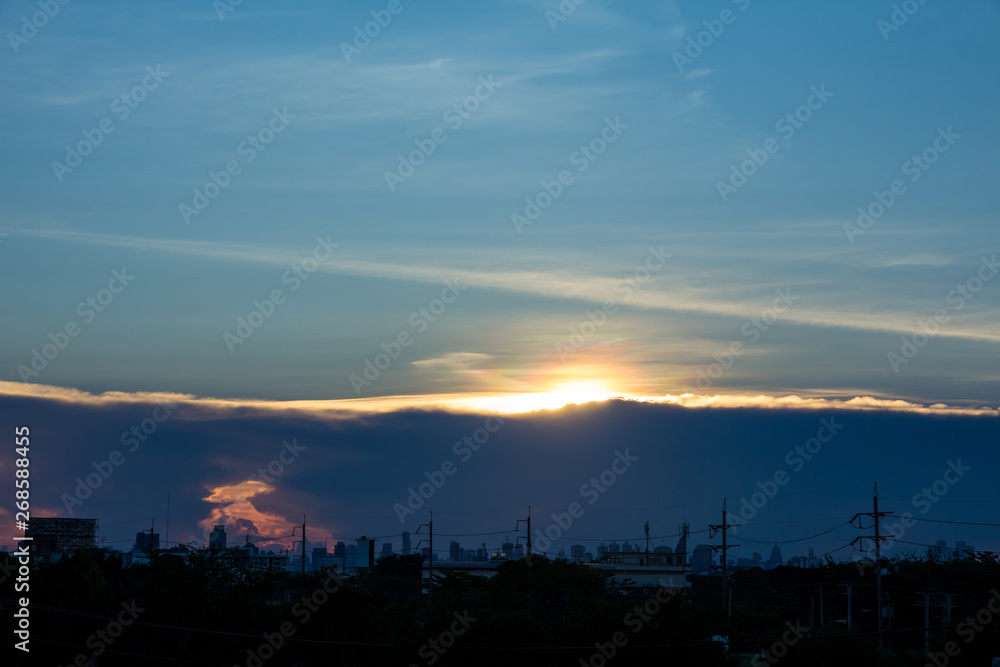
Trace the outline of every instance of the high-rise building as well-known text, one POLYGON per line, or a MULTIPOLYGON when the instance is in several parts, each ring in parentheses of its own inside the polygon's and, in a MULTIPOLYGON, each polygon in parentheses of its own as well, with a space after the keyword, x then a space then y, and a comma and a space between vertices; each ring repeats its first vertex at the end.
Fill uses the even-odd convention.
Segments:
POLYGON ((381 549, 381 556, 389 556, 394 553, 391 542, 384 542, 381 549))
POLYGON ((694 550, 691 557, 691 572, 697 574, 710 574, 713 558, 713 551, 710 545, 700 544, 695 546, 694 550))
POLYGON ((573 559, 577 560, 581 560, 584 558, 585 550, 585 545, 576 544, 571 546, 571 555, 573 559))
POLYGON ((215 525, 214 528, 209 537, 209 544, 210 548, 218 548, 225 549, 227 545, 227 538, 224 524, 220 525, 215 525))
POLYGON ((375 556, 375 540, 370 540, 365 535, 356 540, 356 558, 354 567, 359 568, 367 568, 374 564, 375 556))
POLYGON ((412 552, 410 533, 407 531, 402 531, 402 555, 410 555, 412 552))
POLYGON ((319 571, 333 564, 333 560, 328 553, 325 546, 314 546, 312 550, 311 565, 310 570, 319 571))
POLYGON ((454 561, 458 561, 462 560, 462 549, 459 542, 454 540, 450 541, 449 550, 449 554, 450 560, 454 561))
POLYGON ((87 548, 93 548, 97 546, 97 535, 98 523, 97 519, 61 518, 48 517, 44 518, 35 518, 30 521, 26 536, 31 537, 32 541, 28 543, 37 555, 43 558, 59 558, 63 555, 71 555, 77 550, 87 548))
POLYGON ((141 531, 136 534, 136 539, 133 548, 133 552, 141 553, 145 553, 150 550, 159 550, 159 534, 151 531, 141 531))
POLYGON ((768 563, 772 565, 772 566, 779 565, 783 563, 782 555, 780 549, 777 545, 774 545, 768 563))

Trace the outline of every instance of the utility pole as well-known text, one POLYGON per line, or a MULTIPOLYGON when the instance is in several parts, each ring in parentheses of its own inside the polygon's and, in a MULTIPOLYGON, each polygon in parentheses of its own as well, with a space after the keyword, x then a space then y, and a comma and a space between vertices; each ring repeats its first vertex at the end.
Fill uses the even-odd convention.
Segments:
POLYGON ((679 547, 675 552, 675 562, 682 566, 687 564, 687 555, 688 549, 687 544, 687 540, 690 530, 689 524, 687 522, 683 522, 679 528, 679 533, 681 537, 677 545, 679 547), (676 558, 678 553, 680 554, 680 559, 676 558))
MULTIPOLYGON (((423 527, 427 526, 429 530, 428 542, 429 544, 429 559, 428 600, 431 607, 433 603, 433 589, 434 583, 433 578, 434 574, 433 563, 434 554, 433 547, 433 512, 430 512, 430 521, 426 524, 421 524, 416 531, 418 534, 423 527)), ((423 540, 417 543, 419 548, 419 545, 425 541, 423 540)))
POLYGON ((851 602, 852 590, 853 584, 839 584, 846 589, 847 593, 847 628, 849 633, 852 629, 852 606, 851 602))
POLYGON ((878 500, 877 483, 875 483, 873 495, 873 513, 858 513, 851 519, 851 523, 863 516, 870 516, 873 520, 874 536, 864 536, 856 538, 852 541, 852 545, 860 540, 873 539, 875 543, 876 593, 877 597, 876 609, 878 618, 878 626, 879 648, 884 648, 885 644, 884 631, 883 604, 881 566, 881 541, 888 538, 880 536, 880 521, 883 516, 893 514, 893 512, 878 512, 878 500))
POLYGON ((879 644, 880 649, 884 647, 884 630, 882 588, 880 556, 881 545, 880 530, 880 516, 878 511, 877 488, 877 482, 874 489, 873 502, 873 509, 876 557, 876 581, 878 622, 879 644))
POLYGON ((952 616, 952 599, 955 594, 949 593, 944 594, 946 607, 945 610, 945 625, 950 627, 952 616))
POLYGON ((925 613, 924 616, 924 652, 929 654, 929 637, 930 615, 930 594, 928 593, 918 592, 917 594, 923 596, 924 600, 925 613))
POLYGON ((731 595, 728 589, 728 549, 741 545, 731 545, 727 543, 727 531, 734 526, 728 523, 727 518, 726 500, 724 497, 722 511, 722 525, 709 525, 710 537, 714 537, 715 533, 721 530, 722 534, 722 546, 712 546, 713 551, 721 549, 722 555, 722 561, 721 566, 712 566, 721 568, 722 576, 722 594, 723 604, 727 609, 727 622, 731 616, 731 595))
POLYGON ((819 590, 819 627, 820 629, 819 634, 822 634, 823 628, 825 627, 824 612, 823 586, 817 584, 816 586, 819 590))
MULTIPOLYGON (((516 520, 515 531, 517 531, 520 523, 526 523, 526 529, 527 533, 526 542, 526 549, 527 553, 526 557, 526 561, 530 564, 532 560, 531 529, 531 509, 529 505, 527 519, 523 520, 516 520)), ((517 536, 515 540, 519 541, 521 537, 517 536)))
POLYGON ((434 570, 433 529, 433 513, 430 511, 430 520, 428 524, 429 530, 429 603, 432 607, 433 598, 434 576, 434 570))

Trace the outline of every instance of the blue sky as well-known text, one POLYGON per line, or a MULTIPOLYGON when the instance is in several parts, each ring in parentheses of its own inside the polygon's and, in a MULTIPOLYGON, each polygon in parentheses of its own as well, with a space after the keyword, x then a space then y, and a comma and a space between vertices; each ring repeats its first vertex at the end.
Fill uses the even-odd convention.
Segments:
MULTIPOLYGON (((67 4, 29 41, 3 54, 5 239, 0 248, 0 299, 7 317, 1 377, 20 381, 16 368, 124 265, 137 279, 36 381, 96 390, 161 390, 281 398, 338 398, 356 395, 348 377, 407 326, 407 315, 431 300, 448 278, 464 274, 471 287, 372 387, 371 396, 424 392, 443 383, 461 391, 547 389, 551 376, 599 374, 619 392, 652 395, 677 392, 741 335, 741 324, 770 304, 775 289, 789 287, 802 296, 713 388, 717 390, 901 396, 927 402, 991 402, 997 387, 996 285, 989 283, 909 362, 894 372, 886 356, 980 266, 994 251, 996 198, 996 4, 925 5, 885 40, 877 21, 892 19, 890 3, 631 3, 626 7, 590 0, 552 30, 545 14, 555 3, 403 3, 401 12, 348 64, 339 47, 382 6, 353 3, 276 8, 244 3, 219 19, 211 3, 67 4), (310 254, 319 235, 341 245, 338 254, 232 355, 221 337, 276 287, 293 260, 310 254), (554 352, 592 305, 614 296, 613 283, 644 261, 651 245, 673 256, 568 362, 554 352), (575 180, 538 219, 517 233, 510 219, 565 169, 575 180), (884 215, 850 243, 844 228, 897 178, 907 187, 884 215), (411 364, 457 352, 479 355, 480 381, 426 372, 411 364), (440 127, 448 139, 391 193, 384 175, 440 127), (106 117, 116 126, 60 183, 51 166, 106 117), (716 185, 772 137, 780 148, 724 202, 716 185), (187 224, 179 209, 232 159, 241 172, 187 224), (914 183, 901 169, 912 156, 932 146, 940 127, 960 137, 914 183), (582 173, 570 156, 599 135, 608 117, 628 126, 582 173), (268 124, 276 108, 295 116, 250 163, 238 146, 268 124), (728 9, 730 22, 681 74, 673 58, 728 9), (832 93, 791 136, 774 125, 808 101, 813 86, 832 93), (499 83, 454 130, 444 112, 475 93, 480 76, 499 83), (156 84, 123 120, 112 104, 144 79, 156 84), (150 80, 147 66, 167 74, 150 80)), ((15 27, 34 5, 9 2, 0 23, 15 27)))
POLYGON ((1000 7, 995 2, 915 3, 904 21, 891 2, 584 2, 556 23, 557 1, 441 2, 362 3, 298 3, 290 7, 247 1, 221 14, 213 2, 77 2, 42 20, 33 1, 2 5, 0 184, 0 394, 7 396, 172 394, 247 402, 368 400, 366 409, 382 411, 432 403, 438 408, 526 409, 621 395, 692 405, 772 407, 802 398, 896 409, 921 405, 996 413, 1000 391, 1000 268, 996 266, 1000 135, 997 128, 1000 7), (874 215, 860 228, 858 207, 874 215), (374 38, 354 43, 367 24, 374 38))

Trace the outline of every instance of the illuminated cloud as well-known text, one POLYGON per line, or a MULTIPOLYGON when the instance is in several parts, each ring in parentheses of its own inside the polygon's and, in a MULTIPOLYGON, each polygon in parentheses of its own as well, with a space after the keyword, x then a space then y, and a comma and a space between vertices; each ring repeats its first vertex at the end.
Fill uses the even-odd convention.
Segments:
MULTIPOLYGON (((693 409, 716 408, 741 408, 818 410, 825 409, 964 415, 1000 415, 1000 408, 985 407, 974 409, 940 403, 928 405, 904 400, 863 396, 849 398, 724 394, 685 394, 653 396, 623 395, 608 384, 583 374, 554 382, 545 392, 509 392, 449 393, 389 396, 356 399, 306 400, 224 399, 167 393, 143 392, 139 393, 113 392, 94 394, 70 388, 0 381, 0 396, 27 397, 93 407, 133 404, 169 404, 178 406, 175 418, 192 421, 247 414, 293 414, 298 417, 326 420, 353 419, 369 414, 380 414, 408 410, 429 410, 469 413, 505 412, 518 413, 541 409, 554 409, 568 404, 607 400, 613 398, 671 404, 693 409)), ((248 498, 262 491, 252 483, 246 487, 227 487, 212 494, 239 493, 248 498)))
POLYGON ((250 534, 262 537, 275 538, 264 542, 280 543, 290 548, 291 542, 278 542, 282 538, 287 538, 289 522, 286 518, 259 510, 254 504, 253 499, 258 496, 273 492, 276 488, 257 480, 247 480, 237 484, 215 488, 203 500, 218 505, 211 510, 209 516, 197 524, 206 533, 210 532, 215 525, 227 525, 234 534, 250 534))

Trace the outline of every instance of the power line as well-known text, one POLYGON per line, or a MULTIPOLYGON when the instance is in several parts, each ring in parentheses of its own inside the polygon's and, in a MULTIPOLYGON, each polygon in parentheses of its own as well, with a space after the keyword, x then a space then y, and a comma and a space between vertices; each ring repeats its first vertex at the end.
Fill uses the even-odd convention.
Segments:
POLYGON ((764 541, 751 539, 741 535, 739 539, 759 544, 786 544, 806 541, 835 531, 843 527, 851 524, 851 521, 845 521, 845 522, 825 531, 806 537, 790 540, 764 541))
POLYGON ((965 522, 961 521, 957 521, 934 519, 930 519, 914 517, 906 517, 909 519, 919 521, 939 523, 961 525, 967 525, 989 527, 1000 527, 1000 523, 965 522))

